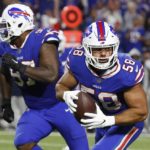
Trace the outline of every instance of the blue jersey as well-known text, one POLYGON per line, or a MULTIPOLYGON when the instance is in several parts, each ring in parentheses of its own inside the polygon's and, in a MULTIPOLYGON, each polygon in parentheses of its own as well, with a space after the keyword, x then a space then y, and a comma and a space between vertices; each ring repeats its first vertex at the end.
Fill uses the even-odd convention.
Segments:
POLYGON ((101 77, 97 75, 89 69, 87 64, 86 64, 84 52, 84 48, 80 47, 80 48, 73 49, 68 58, 68 62, 67 63, 68 67, 73 74, 74 76, 80 84, 81 88, 81 90, 90 93, 94 98, 99 105, 102 111, 107 115, 117 114, 118 113, 128 108, 123 96, 123 92, 127 89, 141 82, 143 78, 144 74, 143 67, 140 62, 134 60, 130 57, 124 54, 120 54, 118 55, 118 59, 115 66, 111 69, 107 70, 101 77))
POLYGON ((66 63, 68 55, 70 54, 68 53, 72 50, 71 46, 70 48, 65 48, 63 52, 62 51, 62 55, 61 53, 59 57, 63 68, 64 71, 66 63))
MULTIPOLYGON (((9 43, 0 43, 0 56, 4 53, 9 53, 13 55, 17 58, 18 62, 20 62, 26 65, 28 65, 32 67, 39 67, 39 61, 40 49, 42 45, 44 42, 53 41, 58 41, 59 43, 58 33, 57 31, 50 29, 40 29, 38 30, 33 30, 29 35, 20 49, 16 49, 8 44, 9 43)), ((15 80, 17 84, 20 88, 21 90, 26 103, 29 108, 38 109, 40 109, 50 107, 57 103, 58 101, 55 96, 55 82, 51 83, 52 84, 39 82, 27 77, 22 75, 18 72, 14 72, 11 68, 10 72, 12 77, 16 79, 15 80)), ((60 72, 61 75, 61 69, 59 72, 60 72)))
POLYGON ((142 52, 143 45, 143 41, 139 40, 139 38, 143 37, 145 33, 145 31, 143 27, 138 27, 140 28, 134 28, 130 33, 130 39, 126 41, 126 52, 129 52, 132 48, 136 48, 137 49, 141 52, 142 52))

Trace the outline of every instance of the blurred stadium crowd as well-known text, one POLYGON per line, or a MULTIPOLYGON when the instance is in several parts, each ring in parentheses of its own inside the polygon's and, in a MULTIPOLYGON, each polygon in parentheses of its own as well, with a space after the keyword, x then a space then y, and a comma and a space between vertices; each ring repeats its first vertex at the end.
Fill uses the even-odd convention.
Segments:
MULTIPOLYGON (((8 4, 15 3, 23 3, 29 5, 33 10, 35 14, 35 21, 37 27, 53 27, 59 29, 63 31, 79 31, 82 33, 88 25, 95 21, 100 20, 105 20, 115 28, 120 39, 120 46, 119 51, 127 53, 134 58, 140 60, 143 64, 145 68, 145 76, 143 81, 143 85, 148 97, 149 108, 150 106, 150 0, 91 0, 0 0, 0 13, 1 15, 3 10, 8 4), (83 17, 82 22, 79 26, 75 28, 71 28, 67 27, 64 23, 61 18, 61 12, 66 5, 74 5, 78 7, 81 11, 83 13, 83 17)), ((15 122, 13 124, 9 125, 2 121, 1 120, 0 126, 4 128, 8 128, 13 127, 15 128, 16 123, 20 115, 25 109, 25 103, 24 105, 21 95, 16 87, 14 87, 13 92, 13 98, 16 100, 11 100, 15 103, 14 105, 16 116, 15 122)), ((72 43, 68 45, 74 47, 74 43, 78 42, 78 44, 82 41, 72 37, 71 41, 65 40, 66 44, 63 44, 63 50, 64 52, 66 47, 69 42, 72 43)), ((145 122, 145 129, 147 132, 150 131, 150 120, 149 116, 145 122)), ((62 38, 63 41, 66 38, 62 38)))

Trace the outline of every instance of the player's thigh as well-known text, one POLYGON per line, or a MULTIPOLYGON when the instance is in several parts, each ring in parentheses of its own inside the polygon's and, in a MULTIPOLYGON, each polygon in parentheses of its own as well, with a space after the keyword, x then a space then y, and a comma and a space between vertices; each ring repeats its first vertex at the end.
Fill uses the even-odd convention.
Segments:
POLYGON ((135 141, 142 131, 143 127, 143 123, 139 123, 139 124, 127 126, 114 126, 110 128, 109 129, 105 134, 102 139, 98 141, 94 147, 93 146, 92 150, 115 150, 122 149, 120 150, 126 149, 127 149, 127 148, 131 143, 135 141))
POLYGON ((39 140, 47 136, 53 129, 51 125, 45 120, 40 111, 28 110, 30 111, 26 111, 21 117, 17 125, 16 133, 14 143, 16 146, 25 144, 35 142, 37 143, 39 140))
POLYGON ((95 143, 96 143, 103 138, 103 136, 106 134, 107 130, 111 127, 107 127, 103 128, 99 128, 95 129, 95 143))
POLYGON ((49 115, 46 116, 50 116, 53 118, 52 122, 56 128, 61 134, 64 138, 69 146, 71 150, 88 150, 88 142, 85 129, 82 127, 81 126, 74 117, 72 113, 69 111, 68 106, 64 103, 61 102, 50 110, 49 115), (53 114, 54 116, 51 116, 53 114))

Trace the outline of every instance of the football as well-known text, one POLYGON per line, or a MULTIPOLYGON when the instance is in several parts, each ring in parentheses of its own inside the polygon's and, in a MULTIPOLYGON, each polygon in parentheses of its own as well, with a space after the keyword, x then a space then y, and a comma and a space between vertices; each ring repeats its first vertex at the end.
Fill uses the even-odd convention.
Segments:
POLYGON ((77 105, 77 108, 75 113, 74 114, 75 118, 80 122, 81 117, 82 118, 85 118, 84 113, 87 112, 92 113, 96 113, 96 107, 95 100, 87 93, 83 92, 79 92, 78 96, 78 100, 75 101, 77 105))

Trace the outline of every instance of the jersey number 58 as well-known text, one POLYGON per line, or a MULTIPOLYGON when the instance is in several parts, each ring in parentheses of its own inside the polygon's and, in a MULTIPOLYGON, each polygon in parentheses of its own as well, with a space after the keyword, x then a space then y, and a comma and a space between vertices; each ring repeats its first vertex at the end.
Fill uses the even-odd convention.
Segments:
POLYGON ((135 63, 133 60, 129 59, 125 59, 124 63, 122 67, 123 70, 124 68, 124 70, 129 72, 133 72, 133 68, 134 70, 133 65, 134 67, 135 63))

